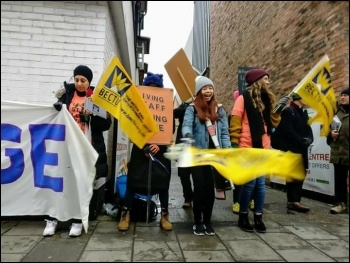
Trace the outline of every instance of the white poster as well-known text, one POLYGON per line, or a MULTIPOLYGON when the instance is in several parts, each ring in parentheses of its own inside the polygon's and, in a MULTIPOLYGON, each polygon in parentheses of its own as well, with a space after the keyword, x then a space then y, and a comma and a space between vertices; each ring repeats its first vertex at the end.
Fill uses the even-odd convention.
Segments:
POLYGON ((39 105, 16 102, 1 101, 1 216, 48 215, 62 221, 66 221, 73 218, 81 219, 86 232, 88 228, 89 205, 93 190, 92 188, 95 175, 95 165, 98 155, 90 143, 65 107, 60 112, 56 111, 52 105, 39 105))
POLYGON ((330 157, 330 148, 326 142, 326 137, 322 136, 322 137, 319 136, 320 132, 320 124, 315 123, 311 125, 313 132, 314 136, 314 140, 313 144, 309 148, 309 155, 308 153, 309 161, 309 170, 306 178, 303 185, 303 189, 305 189, 317 192, 328 195, 334 195, 334 173, 333 164, 329 163, 330 157))

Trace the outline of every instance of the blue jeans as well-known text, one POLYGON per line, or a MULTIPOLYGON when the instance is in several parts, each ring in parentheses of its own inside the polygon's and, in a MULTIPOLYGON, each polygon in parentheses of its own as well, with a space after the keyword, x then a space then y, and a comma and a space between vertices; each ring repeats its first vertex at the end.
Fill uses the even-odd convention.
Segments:
POLYGON ((265 196, 265 176, 261 176, 243 185, 242 186, 240 200, 240 213, 248 213, 249 211, 249 203, 251 199, 254 199, 254 212, 257 213, 263 213, 264 202, 265 196))

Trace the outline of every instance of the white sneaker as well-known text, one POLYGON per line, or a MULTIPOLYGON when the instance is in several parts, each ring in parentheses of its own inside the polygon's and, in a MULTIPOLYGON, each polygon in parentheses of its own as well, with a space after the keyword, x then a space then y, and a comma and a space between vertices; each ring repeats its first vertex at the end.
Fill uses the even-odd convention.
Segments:
POLYGON ((70 237, 77 237, 81 235, 83 227, 82 223, 72 223, 71 228, 69 234, 70 237))
POLYGON ((43 232, 43 236, 51 236, 55 234, 56 229, 58 222, 57 220, 51 220, 53 221, 45 219, 46 223, 46 226, 43 232))

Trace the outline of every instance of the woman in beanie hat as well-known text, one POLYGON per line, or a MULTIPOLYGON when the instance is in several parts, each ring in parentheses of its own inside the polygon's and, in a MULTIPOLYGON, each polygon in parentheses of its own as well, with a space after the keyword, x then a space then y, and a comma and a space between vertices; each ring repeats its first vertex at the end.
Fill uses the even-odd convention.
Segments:
MULTIPOLYGON (((67 109, 81 129, 82 135, 87 131, 87 127, 89 127, 91 134, 91 143, 99 155, 95 165, 96 169, 95 180, 103 177, 107 178, 108 170, 106 147, 104 141, 103 132, 109 130, 111 123, 111 119, 109 115, 105 118, 91 114, 87 111, 84 108, 85 99, 91 96, 94 88, 91 85, 93 74, 90 68, 84 65, 78 65, 73 71, 74 83, 68 84, 64 81, 64 88, 55 93, 58 100, 54 105, 55 109, 59 111, 62 109, 62 105, 65 104, 67 109)), ((105 191, 104 185, 100 187, 100 188, 94 191, 89 207, 89 219, 94 220, 96 219, 102 208, 105 191)), ((43 236, 51 236, 55 234, 58 221, 54 218, 50 217, 46 221, 46 226, 43 232, 43 236)), ((69 236, 73 237, 80 236, 83 228, 81 219, 72 219, 72 224, 70 229, 69 236)))
MULTIPOLYGON (((120 220, 117 226, 119 231, 128 231, 130 224, 130 213, 135 193, 135 189, 143 189, 147 190, 148 185, 141 185, 139 178, 148 173, 149 167, 149 153, 150 153, 165 166, 170 174, 171 168, 171 161, 163 156, 167 149, 167 145, 146 144, 142 150, 134 144, 132 148, 129 165, 128 164, 127 187, 122 207, 122 212, 120 220)), ((169 213, 168 209, 169 199, 169 195, 170 175, 169 180, 163 189, 158 192, 161 209, 160 227, 166 231, 171 231, 173 227, 169 219, 169 213)), ((163 88, 163 74, 154 74, 148 71, 147 75, 142 84, 144 86, 149 86, 163 88)))
MULTIPOLYGON (((275 104, 275 95, 268 89, 269 81, 269 75, 264 69, 252 69, 246 73, 246 81, 248 85, 247 89, 237 98, 232 111, 232 115, 230 123, 230 134, 231 144, 233 148, 259 148, 270 149, 270 135, 274 127, 278 125, 280 118, 279 114, 272 112, 275 104)), ((266 227, 262 220, 263 209, 265 196, 265 174, 243 185, 241 190, 239 218, 238 225, 244 231, 252 232, 253 228, 250 223, 248 215, 249 211, 249 203, 252 197, 254 198, 254 226, 257 231, 262 233, 266 232, 266 227)))
POLYGON ((330 163, 333 163, 334 169, 334 179, 335 205, 330 209, 330 213, 334 214, 347 213, 348 211, 348 205, 347 180, 349 172, 349 88, 346 88, 341 92, 340 101, 336 114, 336 115, 341 122, 340 128, 331 127, 331 130, 327 138, 327 144, 331 147, 330 159, 330 163))
MULTIPOLYGON (((182 129, 182 135, 186 138, 192 138, 195 147, 203 149, 230 148, 230 142, 229 138, 227 117, 225 109, 219 104, 215 98, 213 81, 208 78, 203 76, 198 76, 195 81, 196 85, 195 91, 196 95, 194 102, 186 108, 182 129)), ((213 170, 216 176, 215 171, 212 166, 208 165, 191 167, 192 178, 194 187, 193 204, 193 210, 194 222, 193 231, 195 235, 215 235, 215 232, 211 225, 211 219, 215 197, 214 192, 214 177, 213 170)))

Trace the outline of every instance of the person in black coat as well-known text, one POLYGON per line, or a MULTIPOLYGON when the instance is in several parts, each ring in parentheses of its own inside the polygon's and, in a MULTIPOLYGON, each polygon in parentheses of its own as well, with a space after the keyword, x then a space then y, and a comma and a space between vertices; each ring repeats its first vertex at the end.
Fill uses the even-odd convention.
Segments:
MULTIPOLYGON (((94 88, 91 84, 93 74, 90 68, 84 65, 79 65, 73 70, 74 79, 74 83, 70 84, 64 83, 64 88, 63 88, 56 92, 57 102, 53 104, 56 110, 60 111, 64 103, 68 110, 84 134, 87 130, 87 126, 89 126, 91 133, 91 141, 92 145, 99 155, 95 165, 96 169, 95 179, 108 176, 108 169, 106 148, 104 140, 103 132, 108 130, 111 125, 111 119, 108 113, 105 118, 92 114, 84 109, 84 103, 86 98, 91 96, 94 88)), ((104 185, 95 191, 90 203, 89 210, 89 219, 94 220, 102 209, 104 192, 104 185)), ((72 219, 72 225, 69 234, 70 237, 80 236, 82 231, 82 224, 81 219, 72 219)), ((50 236, 54 235, 57 225, 57 220, 51 217, 45 221, 47 221, 46 227, 43 233, 44 236, 50 236)))
MULTIPOLYGON (((191 179, 191 168, 189 167, 178 167, 178 175, 180 178, 183 190, 184 203, 182 207, 185 208, 190 208, 193 198, 193 193, 191 179)), ((177 130, 176 140, 176 144, 181 143, 183 142, 181 141, 182 135, 182 126, 186 109, 193 99, 191 97, 189 100, 181 104, 175 109, 173 111, 174 119, 178 119, 179 123, 177 130)))
MULTIPOLYGON (((313 143, 313 135, 311 127, 308 123, 308 114, 305 108, 307 105, 298 94, 294 93, 292 95, 292 101, 288 107, 284 108, 281 114, 281 121, 276 129, 279 133, 281 137, 281 141, 280 150, 285 151, 292 151, 290 152, 301 154, 305 171, 305 175, 308 168, 308 147, 313 143)), ((286 182, 287 196, 287 209, 299 212, 305 213, 310 211, 310 209, 300 203, 301 200, 303 181, 294 180, 286 182)))
MULTIPOLYGON (((130 221, 130 213, 135 193, 147 193, 148 189, 146 180, 140 186, 140 179, 148 177, 149 171, 150 154, 158 160, 164 165, 166 170, 165 172, 169 175, 167 180, 163 184, 162 189, 156 192, 151 192, 151 194, 159 194, 159 198, 161 207, 161 216, 160 225, 162 229, 167 231, 172 230, 172 225, 169 220, 168 203, 169 205, 169 191, 171 168, 171 161, 163 156, 167 149, 167 145, 147 144, 141 149, 134 144, 131 152, 130 161, 128 165, 127 186, 123 203, 120 221, 117 226, 119 231, 125 231, 129 229, 130 221)), ((147 75, 142 84, 144 86, 150 86, 163 88, 163 74, 154 74, 148 71, 147 75)))

